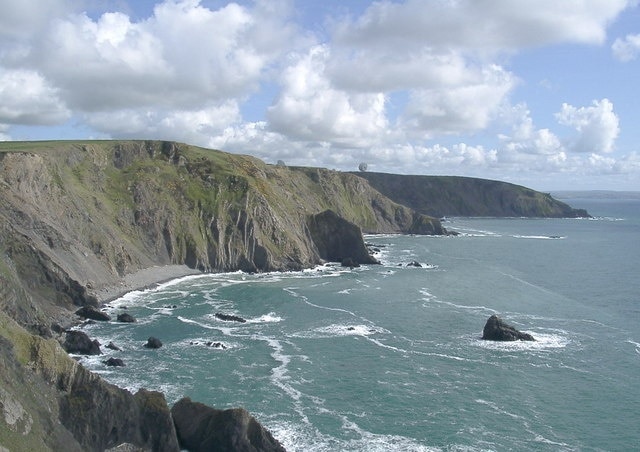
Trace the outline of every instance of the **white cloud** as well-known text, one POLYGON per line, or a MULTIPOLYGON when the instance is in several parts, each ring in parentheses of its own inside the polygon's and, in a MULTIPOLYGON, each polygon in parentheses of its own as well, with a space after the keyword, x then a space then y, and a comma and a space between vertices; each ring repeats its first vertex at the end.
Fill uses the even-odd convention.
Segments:
POLYGON ((561 111, 555 115, 560 124, 572 127, 578 132, 577 136, 570 142, 570 149, 575 152, 608 153, 614 150, 615 141, 620 131, 618 118, 613 109, 613 104, 607 99, 603 99, 599 101, 594 100, 591 106, 577 108, 566 103, 562 105, 561 111))
POLYGON ((316 46, 299 58, 283 71, 281 78, 282 89, 274 105, 269 107, 267 116, 272 129, 295 140, 303 140, 315 142, 329 141, 335 144, 352 147, 360 147, 367 146, 387 132, 388 124, 385 114, 385 96, 381 93, 352 93, 334 88, 325 74, 326 61, 331 56, 327 46, 316 46))
POLYGON ((18 1, 10 0, 0 0, 0 7, 2 14, 0 14, 0 37, 7 39, 21 39, 28 38, 34 33, 41 29, 54 17, 62 16, 71 10, 71 6, 69 2, 64 0, 49 0, 45 1, 37 0, 22 0, 18 1))
POLYGON ((612 46, 613 55, 619 60, 623 62, 627 62, 635 59, 640 53, 640 34, 629 34, 623 39, 617 38, 612 46))
POLYGON ((486 51, 504 50, 562 42, 572 42, 598 44, 604 41, 606 34, 606 26, 625 8, 630 4, 631 0, 587 0, 567 2, 559 2, 555 0, 541 0, 530 6, 509 0, 472 0, 440 1, 410 0, 401 3, 386 0, 374 3, 358 20, 339 23, 336 28, 336 35, 339 42, 360 47, 398 47, 400 43, 414 48, 426 43, 433 48, 446 49, 456 48, 486 51))
POLYGON ((463 85, 450 88, 423 89, 412 91, 409 102, 400 122, 402 126, 410 129, 412 133, 426 137, 432 137, 439 134, 448 134, 474 131, 485 128, 497 113, 500 106, 515 84, 514 76, 495 65, 489 65, 477 73, 475 80, 463 85))
POLYGON ((213 137, 219 136, 231 125, 240 121, 239 107, 236 102, 231 100, 220 104, 191 110, 125 109, 109 112, 94 113, 87 116, 87 122, 94 128, 110 135, 135 138, 154 138, 180 141, 203 146, 209 146, 213 137))
POLYGON ((41 76, 35 72, 27 70, 11 70, 3 69, 0 65, 0 123, 34 125, 49 125, 61 123, 69 118, 70 112, 58 96, 58 90, 53 87, 41 76))

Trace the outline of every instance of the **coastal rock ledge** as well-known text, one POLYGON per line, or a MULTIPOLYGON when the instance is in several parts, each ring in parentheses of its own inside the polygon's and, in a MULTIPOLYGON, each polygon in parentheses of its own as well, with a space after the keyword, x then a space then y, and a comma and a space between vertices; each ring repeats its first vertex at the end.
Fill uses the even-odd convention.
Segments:
POLYGON ((285 452, 284 447, 252 416, 244 408, 237 408, 222 410, 213 408, 185 397, 176 402, 171 410, 179 443, 182 448, 194 452, 216 451, 267 452, 285 452))
POLYGON ((497 315, 491 315, 484 326, 482 340, 505 341, 514 341, 518 340, 529 341, 535 341, 532 335, 522 332, 507 324, 497 315))

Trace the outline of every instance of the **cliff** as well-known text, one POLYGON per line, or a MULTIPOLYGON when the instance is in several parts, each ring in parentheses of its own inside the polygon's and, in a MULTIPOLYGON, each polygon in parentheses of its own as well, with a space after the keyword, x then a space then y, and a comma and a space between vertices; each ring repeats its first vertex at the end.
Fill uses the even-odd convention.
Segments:
POLYGON ((568 205, 555 199, 549 194, 538 192, 528 188, 504 182, 474 178, 451 176, 398 175, 393 174, 361 172, 355 174, 368 181, 371 186, 394 201, 411 208, 420 213, 437 217, 454 216, 519 217, 548 217, 565 218, 588 217, 588 213, 582 209, 574 209, 568 205))
POLYGON ((446 234, 439 221, 393 202, 354 175, 329 170, 270 166, 256 159, 169 142, 147 141, 97 141, 89 142, 9 142, 0 144, 0 375, 3 382, 0 393, 0 450, 103 450, 127 442, 145 450, 177 450, 176 436, 168 408, 161 394, 148 391, 133 394, 102 381, 72 360, 59 346, 60 333, 70 325, 79 306, 97 306, 107 290, 120 285, 129 275, 155 266, 180 265, 203 271, 248 271, 297 270, 343 256, 366 264, 370 259, 362 242, 362 231, 432 234, 446 234))

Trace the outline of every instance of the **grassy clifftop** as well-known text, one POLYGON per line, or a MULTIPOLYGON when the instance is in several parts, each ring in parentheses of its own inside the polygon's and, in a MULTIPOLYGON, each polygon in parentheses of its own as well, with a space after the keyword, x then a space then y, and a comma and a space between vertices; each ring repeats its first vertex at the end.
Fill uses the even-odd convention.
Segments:
POLYGON ((392 200, 412 208, 421 213, 438 217, 449 216, 531 217, 589 217, 586 211, 572 208, 568 205, 555 199, 549 194, 543 193, 521 186, 499 181, 465 177, 444 176, 400 175, 368 172, 356 174, 368 181, 373 187, 392 200))

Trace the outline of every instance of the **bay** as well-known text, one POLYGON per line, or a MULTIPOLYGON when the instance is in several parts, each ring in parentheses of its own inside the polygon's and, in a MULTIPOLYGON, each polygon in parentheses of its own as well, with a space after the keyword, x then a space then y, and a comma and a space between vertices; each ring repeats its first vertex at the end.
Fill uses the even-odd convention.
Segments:
POLYGON ((640 296, 640 284, 636 274, 640 264, 640 200, 571 198, 571 206, 588 209, 595 219, 451 218, 445 226, 462 233, 456 237, 398 236, 369 236, 365 239, 377 246, 382 264, 350 270, 331 265, 296 273, 244 274, 215 274, 184 278, 148 291, 131 293, 109 305, 111 315, 127 311, 139 320, 133 324, 108 323, 85 326, 88 333, 105 344, 112 340, 123 351, 104 350, 105 356, 83 359, 83 364, 117 385, 134 390, 141 387, 163 391, 171 404, 184 395, 219 408, 245 406, 291 451, 491 450, 630 450, 640 444, 640 296), (494 312, 519 329, 532 333, 537 342, 494 343, 480 340, 483 324, 494 312), (156 351, 141 347, 150 335, 160 338, 165 345, 156 351), (123 358, 126 368, 106 368, 105 355, 123 358), (233 314, 248 320, 244 323, 221 321, 214 313, 233 314), (422 267, 406 266, 416 260, 422 267))

